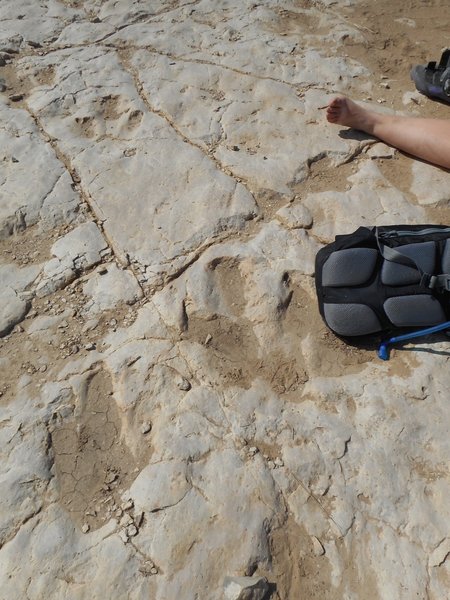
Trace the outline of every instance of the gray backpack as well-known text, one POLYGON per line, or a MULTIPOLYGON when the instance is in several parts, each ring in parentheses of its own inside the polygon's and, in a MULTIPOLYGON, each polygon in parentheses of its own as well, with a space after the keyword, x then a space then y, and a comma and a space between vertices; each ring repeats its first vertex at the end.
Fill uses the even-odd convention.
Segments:
POLYGON ((336 236, 335 242, 324 247, 317 253, 315 279, 320 312, 327 326, 340 337, 347 338, 400 334, 401 340, 450 328, 450 296, 450 227, 435 225, 397 225, 367 228, 362 226, 352 234, 336 236), (404 334, 410 328, 416 328, 415 332, 404 334), (417 332, 417 328, 427 328, 417 332))

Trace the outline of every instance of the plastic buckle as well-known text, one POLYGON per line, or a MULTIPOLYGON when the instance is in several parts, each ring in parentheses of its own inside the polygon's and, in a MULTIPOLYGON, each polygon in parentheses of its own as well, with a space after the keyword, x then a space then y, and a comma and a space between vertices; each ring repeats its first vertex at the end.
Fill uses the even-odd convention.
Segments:
POLYGON ((426 273, 422 273, 420 281, 420 285, 427 288, 433 289, 436 285, 437 281, 437 277, 426 273))
POLYGON ((450 275, 444 274, 436 276, 431 276, 428 283, 428 287, 431 289, 435 289, 440 292, 445 291, 450 292, 450 275))
POLYGON ((426 275, 430 278, 428 280, 426 283, 427 287, 431 288, 429 289, 434 289, 436 285, 437 281, 437 277, 433 275, 433 276, 426 275))

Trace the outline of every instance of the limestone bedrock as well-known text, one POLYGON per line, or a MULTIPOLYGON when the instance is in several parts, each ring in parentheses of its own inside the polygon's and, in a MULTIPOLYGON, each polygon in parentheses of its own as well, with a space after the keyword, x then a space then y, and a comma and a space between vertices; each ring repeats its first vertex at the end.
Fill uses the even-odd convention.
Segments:
MULTIPOLYGON (((317 311, 313 260, 323 244, 362 225, 435 222, 448 202, 448 174, 379 145, 372 138, 325 123, 323 109, 335 92, 376 98, 374 72, 348 48, 366 48, 371 30, 362 24, 358 0, 329 1, 147 0, 2 0, 0 12, 0 599, 221 600, 225 597, 273 600, 316 597, 325 600, 441 599, 449 596, 450 506, 448 411, 448 346, 442 341, 420 344, 421 352, 394 350, 388 364, 377 360, 374 350, 346 345, 326 330, 317 311)), ((403 96, 393 80, 383 91, 403 96)))

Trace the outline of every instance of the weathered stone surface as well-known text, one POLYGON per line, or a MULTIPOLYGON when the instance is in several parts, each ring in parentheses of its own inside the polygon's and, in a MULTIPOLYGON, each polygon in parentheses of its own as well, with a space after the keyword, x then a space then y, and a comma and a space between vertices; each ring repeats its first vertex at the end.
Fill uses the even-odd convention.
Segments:
POLYGON ((290 229, 295 228, 307 228, 311 227, 313 220, 311 213, 306 207, 300 204, 288 205, 277 211, 276 216, 282 223, 290 229))
MULTIPOLYGON (((329 156, 336 162, 345 161, 356 149, 357 141, 339 139, 329 128, 321 125, 321 134, 317 136, 317 122, 319 116, 316 102, 313 106, 300 97, 293 86, 280 82, 249 76, 237 78, 234 72, 215 65, 177 61, 167 57, 141 50, 134 55, 133 64, 137 69, 149 102, 153 108, 168 116, 187 137, 206 149, 211 149, 220 163, 231 170, 236 176, 245 178, 253 189, 271 189, 280 193, 289 193, 291 186, 307 178, 309 165, 315 158, 329 156)), ((326 95, 316 99, 322 104, 326 104, 326 95)))
POLYGON ((8 286, 0 291, 0 336, 7 334, 14 326, 14 325, 22 320, 27 311, 29 306, 27 302, 21 299, 13 288, 8 286))
POLYGON ((63 164, 59 161, 50 145, 44 142, 34 121, 26 111, 9 107, 4 100, 0 98, 0 143, 2 155, 2 172, 0 178, 0 240, 42 220, 44 228, 48 230, 63 223, 69 223, 76 219, 80 204, 79 196, 71 187, 72 181, 63 164))
MULTIPOLYGON (((448 343, 430 340, 394 350, 388 363, 378 361, 373 350, 348 345, 327 332, 318 312, 314 284, 314 259, 321 245, 362 225, 444 222, 448 174, 375 144, 372 137, 324 122, 324 108, 332 94, 340 90, 392 114, 394 109, 427 114, 431 100, 401 104, 406 80, 404 56, 421 61, 433 43, 426 28, 417 28, 417 44, 411 45, 411 25, 394 2, 389 5, 389 29, 382 8, 353 0, 308 2, 268 0, 258 2, 138 0, 5 0, 0 7, 0 165, 0 320, 7 324, 0 341, 0 596, 13 600, 50 598, 132 600, 223 600, 225 593, 245 597, 249 584, 261 582, 250 598, 337 600, 447 598, 449 575, 449 530, 448 343), (384 50, 375 32, 386 32, 384 50), (376 63, 390 75, 368 69, 376 63)), ((420 23, 436 9, 415 4, 410 17, 420 23)))
POLYGON ((432 205, 440 205, 447 206, 450 201, 450 192, 448 188, 448 173, 432 165, 417 161, 412 166, 412 171, 413 179, 411 187, 411 191, 417 198, 418 203, 423 206, 432 205))
POLYGON ((95 223, 87 222, 80 225, 56 241, 51 248, 51 252, 54 257, 44 265, 43 271, 39 282, 36 288, 37 295, 41 297, 49 294, 71 282, 75 277, 76 273, 82 271, 99 263, 108 250, 108 245, 95 223))
POLYGON ((129 493, 138 507, 148 513, 160 510, 175 505, 179 502, 181 502, 191 488, 186 477, 186 465, 177 461, 171 461, 167 462, 160 462, 146 467, 140 474, 131 487, 129 493))
POLYGON ((385 179, 377 166, 371 162, 364 162, 356 173, 348 178, 348 191, 338 192, 332 190, 309 195, 304 203, 313 216, 314 222, 313 232, 323 241, 331 242, 335 235, 355 230, 361 225, 368 226, 390 224, 397 222, 424 223, 425 214, 422 208, 410 204, 404 194, 394 187, 385 179), (315 215, 318 211, 326 217, 317 223, 315 215))
POLYGON ((120 270, 113 262, 108 265, 103 267, 91 276, 88 281, 83 287, 83 293, 90 298, 84 309, 92 314, 113 308, 120 303, 132 304, 143 297, 143 293, 133 274, 127 270, 120 270))
POLYGON ((76 19, 81 13, 62 2, 55 0, 45 0, 39 3, 28 0, 22 0, 18 3, 7 0, 0 6, 0 50, 10 51, 8 50, 18 51, 22 48, 29 48, 28 44, 41 45, 54 39, 64 26, 67 20, 76 19))
POLYGON ((225 598, 228 600, 264 600, 269 589, 269 587, 266 579, 256 576, 252 577, 226 577, 224 581, 224 588, 225 598))
MULTIPOLYGON (((148 110, 136 90, 132 76, 122 67, 115 53, 94 48, 72 52, 64 51, 32 63, 37 70, 52 66, 63 81, 63 88, 37 89, 29 101, 48 131, 60 141, 61 147, 69 157, 81 178, 81 184, 89 194, 106 233, 119 257, 141 265, 143 281, 158 282, 168 273, 172 274, 183 268, 208 241, 226 231, 238 230, 258 212, 254 199, 244 187, 218 169, 214 161, 178 134, 164 118, 148 110), (104 74, 103 85, 98 87, 98 70, 104 74), (83 78, 79 74, 82 67, 83 78)), ((24 60, 24 69, 30 69, 30 59, 24 60)))

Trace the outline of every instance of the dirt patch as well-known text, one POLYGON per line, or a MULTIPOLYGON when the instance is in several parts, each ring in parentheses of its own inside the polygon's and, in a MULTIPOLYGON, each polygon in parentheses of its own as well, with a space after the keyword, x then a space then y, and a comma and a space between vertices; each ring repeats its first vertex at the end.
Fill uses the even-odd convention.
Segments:
POLYGON ((320 376, 327 377, 338 377, 346 374, 359 372, 374 360, 374 352, 349 345, 336 336, 327 329, 319 313, 312 280, 301 278, 303 279, 292 283, 293 296, 287 309, 282 323, 284 332, 289 335, 292 351, 303 364, 308 378, 320 376), (303 340, 304 342, 303 348, 300 347, 303 340))
POLYGON ((75 132, 80 134, 84 137, 90 138, 95 137, 96 132, 95 125, 95 121, 94 117, 90 116, 86 116, 82 117, 76 117, 75 120, 76 125, 75 132))
POLYGON ((106 120, 117 120, 121 116, 122 112, 120 109, 121 96, 107 95, 95 101, 94 103, 97 107, 102 116, 106 120))
POLYGON ((38 226, 27 227, 24 221, 23 228, 12 235, 0 240, 0 264, 14 263, 18 268, 32 264, 43 262, 51 258, 51 247, 55 241, 57 239, 69 231, 69 227, 61 227, 43 235, 38 226))
POLYGON ((291 600, 295 598, 302 598, 310 600, 332 600, 336 599, 330 580, 331 576, 329 562, 325 554, 319 555, 318 549, 314 547, 313 538, 306 532, 305 528, 299 525, 292 516, 288 515, 287 519, 281 527, 273 529, 269 535, 269 544, 272 562, 270 571, 266 572, 258 570, 258 574, 265 575, 269 581, 276 581, 276 588, 271 596, 271 600, 291 600))
POLYGON ((245 309, 246 302, 245 299, 245 281, 239 270, 239 260, 231 258, 221 258, 211 262, 209 266, 215 273, 218 285, 220 289, 221 295, 231 312, 236 316, 241 315, 245 309))
POLYGON ((29 78, 23 75, 18 75, 16 65, 16 61, 12 60, 11 62, 0 68, 0 78, 4 79, 6 87, 5 95, 7 96, 9 105, 15 108, 26 108, 25 100, 30 91, 34 87, 29 78))
MULTIPOLYGON (((45 298, 32 298, 29 302, 29 309, 24 318, 9 334, 0 338, 0 405, 9 404, 17 395, 18 389, 26 388, 26 392, 29 397, 39 397, 40 387, 47 381, 57 378, 59 372, 69 360, 86 355, 100 344, 106 334, 119 327, 131 324, 136 317, 138 305, 130 306, 123 304, 95 316, 85 312, 86 298, 82 292, 86 278, 82 277, 62 289, 45 298)), ((41 233, 38 226, 33 226, 0 241, 0 265, 12 264, 21 269, 44 263, 51 258, 51 248, 54 242, 70 230, 71 226, 63 226, 48 233, 41 233)))
POLYGON ((99 370, 91 375, 75 409, 75 417, 52 431, 51 438, 54 457, 54 467, 60 495, 60 502, 79 526, 86 524, 93 530, 99 527, 112 516, 120 517, 121 495, 131 484, 148 460, 151 449, 144 443, 140 445, 140 456, 134 456, 121 437, 121 420, 118 409, 113 397, 110 377, 105 371, 99 370))
MULTIPOLYGON (((366 66, 373 74, 375 84, 374 100, 384 100, 383 104, 398 110, 405 110, 402 100, 405 91, 414 91, 415 87, 409 76, 411 67, 416 64, 425 64, 429 61, 439 59, 448 34, 450 15, 447 4, 441 0, 431 0, 425 3, 421 0, 408 0, 408 2, 393 2, 389 0, 380 0, 376 2, 364 0, 352 6, 340 9, 340 17, 350 24, 355 24, 365 40, 357 41, 349 37, 342 40, 342 52, 366 66)), ((438 103, 425 101, 420 108, 421 116, 435 116, 448 117, 448 107, 438 103)))
POLYGON ((129 129, 133 129, 139 126, 143 118, 143 114, 142 111, 138 110, 132 110, 129 112, 128 119, 128 123, 127 125, 129 129))
POLYGON ((291 34, 298 34, 301 40, 303 36, 312 33, 317 34, 324 33, 328 33, 328 30, 319 28, 320 18, 316 10, 311 9, 311 2, 307 0, 295 1, 295 10, 289 10, 282 8, 275 8, 274 11, 278 18, 271 23, 266 23, 266 28, 270 31, 283 35, 291 34))
POLYGON ((258 359, 258 343, 250 323, 243 319, 238 322, 225 317, 217 317, 207 320, 191 316, 188 322, 188 329, 182 333, 181 339, 198 342, 208 349, 207 356, 208 368, 215 372, 219 381, 223 385, 239 385, 249 389, 254 378, 254 372, 258 359))
MULTIPOLYGON (((257 377, 263 379, 273 391, 291 401, 298 402, 305 382, 312 377, 323 376, 336 377, 351 373, 358 373, 376 359, 374 348, 364 349, 348 345, 329 331, 324 324, 317 309, 315 297, 299 283, 291 283, 292 298, 280 315, 280 335, 277 343, 265 348, 261 347, 254 333, 252 323, 244 317, 233 319, 229 317, 216 315, 209 319, 203 319, 195 315, 189 317, 186 331, 181 336, 183 340, 194 341, 203 345, 207 350, 205 359, 221 385, 238 385, 248 388, 257 377)), ((224 281, 233 282, 233 277, 229 271, 229 267, 223 265, 224 281)), ((228 289, 228 302, 233 305, 233 289, 231 285, 228 289)), ((242 282, 238 279, 234 281, 238 290, 241 289, 242 282)), ((402 364, 410 358, 402 358, 402 364)))
POLYGON ((254 191, 253 194, 259 208, 261 214, 261 218, 256 220, 256 225, 255 227, 255 222, 250 222, 249 226, 250 231, 253 223, 253 230, 260 227, 257 223, 261 220, 269 221, 272 220, 276 212, 287 204, 289 203, 290 197, 268 189, 260 189, 254 191))
POLYGON ((323 192, 331 190, 339 192, 344 192, 348 191, 350 185, 347 179, 359 170, 359 159, 357 158, 348 163, 335 167, 330 159, 326 158, 311 164, 308 177, 304 182, 297 184, 291 188, 298 198, 305 198, 310 194, 323 192))

